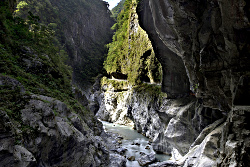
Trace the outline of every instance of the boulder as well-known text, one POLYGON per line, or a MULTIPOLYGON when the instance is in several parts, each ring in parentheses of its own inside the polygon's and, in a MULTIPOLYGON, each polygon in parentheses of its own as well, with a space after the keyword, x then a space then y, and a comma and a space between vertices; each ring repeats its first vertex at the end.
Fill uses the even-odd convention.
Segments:
POLYGON ((118 154, 110 154, 110 162, 109 167, 126 167, 126 160, 127 162, 126 158, 118 154))
POLYGON ((8 76, 6 76, 0 75, 0 86, 7 86, 11 88, 12 90, 16 89, 20 89, 20 92, 23 93, 25 92, 24 86, 18 81, 17 80, 12 78, 8 76))
POLYGON ((135 156, 131 156, 127 158, 129 161, 135 161, 135 156))
POLYGON ((150 164, 154 162, 155 160, 156 162, 156 158, 154 153, 148 154, 146 154, 142 153, 140 158, 137 159, 139 160, 137 160, 140 166, 145 166, 150 164))
MULTIPOLYGON (((1 110, 0 133, 1 148, 0 151, 0 166, 15 166, 19 167, 32 166, 70 166, 74 167, 81 166, 105 166, 109 163, 108 156, 109 153, 103 140, 95 135, 95 131, 90 128, 90 125, 94 125, 92 129, 97 129, 100 124, 93 122, 89 125, 85 121, 83 114, 77 114, 71 111, 65 103, 50 97, 32 94, 28 102, 20 112, 20 120, 21 124, 16 124, 16 122, 8 117, 5 111, 1 110)), ((88 119, 92 118, 89 115, 88 119)))

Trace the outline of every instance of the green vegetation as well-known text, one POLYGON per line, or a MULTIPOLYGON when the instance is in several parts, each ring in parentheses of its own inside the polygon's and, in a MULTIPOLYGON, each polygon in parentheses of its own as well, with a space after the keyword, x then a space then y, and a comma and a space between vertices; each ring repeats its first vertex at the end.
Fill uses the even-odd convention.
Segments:
POLYGON ((31 93, 53 97, 64 102, 75 112, 81 112, 87 110, 74 99, 71 84, 71 68, 63 63, 67 56, 66 53, 53 44, 54 40, 53 31, 46 26, 38 22, 39 18, 31 13, 30 12, 26 20, 16 17, 14 18, 8 7, 8 3, 0 1, 0 76, 5 77, 12 78, 19 81, 23 85, 26 92, 20 95, 20 89, 18 88, 13 89, 12 85, 0 85, 0 109, 8 112, 8 115, 15 120, 20 122, 20 110, 23 109, 27 102, 29 101, 31 93))
MULTIPOLYGON (((39 21, 39 17, 34 15, 30 11, 25 19, 19 17, 11 12, 8 5, 8 1, 1 1, 0 4, 0 83, 0 110, 5 111, 8 115, 15 128, 21 130, 15 133, 16 144, 22 144, 26 136, 36 136, 38 133, 37 129, 28 126, 22 121, 21 112, 29 102, 32 94, 43 95, 51 97, 64 102, 71 111, 77 113, 86 122, 96 123, 92 113, 90 112, 75 99, 72 92, 71 77, 72 70, 69 66, 65 65, 65 61, 67 58, 67 53, 56 44, 55 31, 39 21)), ((45 103, 51 103, 49 101, 38 99, 45 103)), ((57 110, 53 109, 55 115, 59 114, 57 110)), ((49 26, 57 27, 53 24, 49 26)))
POLYGON ((122 0, 116 5, 118 6, 116 6, 111 10, 112 14, 112 16, 115 20, 117 18, 118 14, 122 11, 125 1, 126 0, 122 0))
POLYGON ((93 77, 97 76, 103 67, 104 55, 108 50, 103 46, 110 41, 106 41, 111 37, 110 31, 102 34, 103 38, 99 37, 98 36, 98 40, 93 40, 90 38, 90 34, 81 34, 81 30, 85 25, 88 21, 85 19, 93 19, 96 17, 91 15, 92 12, 94 16, 95 15, 93 11, 100 11, 104 10, 105 3, 101 6, 99 0, 69 0, 71 1, 65 0, 17 0, 17 10, 14 11, 15 16, 22 18, 27 18, 29 10, 35 15, 40 17, 39 23, 45 25, 54 32, 55 36, 53 43, 63 52, 67 53, 68 57, 69 58, 64 60, 73 68, 73 80, 79 87, 82 83, 91 81, 93 77), (83 44, 80 38, 84 38, 85 42, 83 44), (76 30, 78 26, 79 30, 76 30), (79 16, 77 20, 76 18, 79 16))
POLYGON ((123 81, 111 80, 106 77, 103 77, 101 80, 101 86, 108 85, 110 85, 111 83, 112 87, 114 87, 115 90, 122 90, 129 87, 129 82, 127 81, 123 81))
POLYGON ((165 97, 167 96, 167 94, 162 92, 161 90, 161 86, 159 85, 157 85, 144 83, 139 85, 138 85, 132 88, 136 91, 136 92, 144 94, 148 94, 151 97, 156 97, 160 96, 165 97))
POLYGON ((152 99, 156 99, 158 102, 160 107, 160 105, 161 105, 164 98, 167 98, 167 94, 161 91, 161 86, 150 84, 145 83, 138 85, 134 87, 133 88, 134 91, 140 95, 143 96, 151 97, 152 99))
POLYGON ((35 16, 30 12, 26 20, 22 19, 19 17, 13 17, 9 10, 2 1, 0 14, 1 24, 1 30, 0 37, 1 35, 0 51, 1 55, 0 68, 0 72, 8 75, 12 76, 18 80, 29 88, 31 92, 35 92, 39 91, 33 85, 37 85, 47 93, 53 94, 53 91, 56 86, 60 92, 61 91, 67 93, 71 92, 70 85, 71 74, 71 70, 63 61, 67 55, 57 47, 53 44, 54 38, 54 32, 50 29, 44 25, 39 23, 39 17, 35 16), (35 69, 29 72, 27 70, 24 65, 26 61, 32 63, 33 60, 40 69, 35 69), (42 67, 39 66, 40 63, 42 67))
POLYGON ((139 26, 136 12, 137 2, 133 0, 126 0, 124 3, 123 9, 118 15, 117 19, 117 23, 113 25, 112 29, 116 30, 112 43, 108 44, 109 51, 106 59, 104 63, 104 67, 109 74, 115 72, 124 74, 128 76, 128 80, 131 85, 137 85, 142 83, 143 81, 148 82, 161 82, 162 72, 160 64, 156 58, 150 41, 145 31, 139 26))

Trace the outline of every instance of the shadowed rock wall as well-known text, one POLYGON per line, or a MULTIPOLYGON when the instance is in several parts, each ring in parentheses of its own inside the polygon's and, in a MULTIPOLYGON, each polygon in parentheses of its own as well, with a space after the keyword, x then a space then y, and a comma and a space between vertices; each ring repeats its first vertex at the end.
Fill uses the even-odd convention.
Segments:
MULTIPOLYGON (((156 54, 156 56, 161 63, 163 68, 163 70, 162 91, 168 93, 169 98, 170 97, 174 97, 182 95, 189 93, 189 83, 185 68, 183 62, 180 57, 179 57, 172 51, 167 47, 165 46, 164 41, 162 41, 160 36, 158 36, 158 32, 155 28, 155 24, 159 25, 160 23, 161 22, 154 23, 156 22, 152 16, 153 16, 150 9, 149 3, 144 2, 143 5, 139 6, 137 10, 138 10, 140 24, 147 32, 151 41, 156 54)), ((171 35, 170 34, 168 38, 175 38, 171 35)), ((163 29, 165 29, 165 25, 164 24, 163 29)))
MULTIPOLYGON (((248 37, 250 33, 249 28, 249 2, 243 0, 237 1, 232 0, 228 1, 207 0, 205 1, 185 1, 162 0, 157 1, 149 0, 144 0, 138 9, 140 24, 146 30, 156 49, 157 50, 165 50, 165 56, 158 51, 158 56, 161 62, 169 62, 172 58, 174 54, 169 52, 173 52, 181 58, 185 66, 189 79, 191 85, 192 91, 196 93, 196 97, 201 98, 206 106, 223 110, 229 110, 234 103, 242 105, 249 105, 249 102, 245 101, 243 97, 249 97, 249 73, 250 69, 249 65, 249 53, 250 49, 248 37)), ((166 71, 167 67, 171 71, 177 71, 173 68, 179 64, 181 64, 180 61, 172 61, 170 67, 167 63, 162 63, 164 70, 165 68, 164 78, 168 78, 166 71)), ((167 85, 166 88, 169 89, 167 85)))
MULTIPOLYGON (((203 130, 189 149, 189 151, 182 159, 177 162, 168 162, 156 164, 156 166, 222 166, 244 166, 249 164, 249 154, 247 153, 249 149, 249 134, 245 134, 250 130, 246 128, 250 102, 249 101, 250 92, 249 81, 250 68, 249 64, 250 42, 249 38, 250 32, 249 13, 250 9, 248 0, 241 0, 237 1, 233 0, 225 1, 227 0, 199 0, 195 1, 181 0, 161 0, 157 1, 151 0, 143 0, 137 10, 141 26, 146 30, 156 50, 167 50, 174 53, 182 59, 189 79, 191 91, 195 94, 196 98, 206 107, 216 109, 227 116, 227 120, 215 122, 203 130)), ((162 62, 171 60, 172 54, 163 55, 158 52, 159 61, 160 59, 164 70, 168 68, 174 71, 173 66, 162 63, 162 62)), ((171 144, 180 151, 176 144, 170 141, 171 144)), ((163 77, 168 78, 165 72, 163 77)))

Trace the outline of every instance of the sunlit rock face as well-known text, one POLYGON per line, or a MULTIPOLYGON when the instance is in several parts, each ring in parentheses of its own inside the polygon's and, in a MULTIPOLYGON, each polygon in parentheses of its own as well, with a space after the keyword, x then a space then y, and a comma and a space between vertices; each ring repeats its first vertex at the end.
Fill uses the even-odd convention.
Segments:
MULTIPOLYGON (((166 68, 169 71, 178 71, 174 67, 179 65, 182 61, 172 61, 173 56, 176 60, 177 55, 181 58, 189 78, 190 84, 197 97, 203 99, 203 102, 206 106, 223 110, 229 110, 233 104, 242 105, 249 105, 249 101, 245 100, 249 97, 250 93, 249 88, 249 73, 250 69, 249 62, 250 43, 248 37, 250 33, 249 28, 249 2, 245 0, 235 1, 232 0, 228 1, 206 0, 208 1, 187 1, 161 0, 157 1, 149 0, 145 0, 138 9, 139 17, 141 26, 146 30, 153 43, 155 48, 159 50, 158 55, 165 70, 164 74, 164 78, 168 78, 168 73, 166 73, 166 68), (164 55, 159 51, 165 50, 164 55)), ((165 79, 163 83, 166 90, 172 91, 166 83, 165 79)))
POLYGON ((188 97, 176 99, 169 99, 162 94, 153 93, 152 89, 140 88, 144 91, 139 91, 140 89, 126 85, 119 89, 115 88, 112 84, 104 84, 100 95, 102 98, 101 102, 97 100, 100 106, 96 115, 99 119, 110 122, 131 126, 136 130, 152 140, 153 149, 158 152, 169 154, 172 154, 173 148, 176 148, 180 154, 184 156, 188 152, 192 144, 206 126, 223 117, 222 113, 216 110, 204 107, 202 104, 193 97, 188 97))
POLYGON ((102 124, 88 111, 79 110, 78 113, 72 111, 70 107, 64 103, 56 99, 46 96, 25 93, 25 88, 20 82, 7 76, 0 76, 0 87, 8 86, 10 90, 16 90, 15 94, 18 96, 16 105, 25 104, 23 109, 16 113, 15 120, 9 115, 11 111, 0 109, 0 166, 3 167, 11 166, 18 167, 29 167, 42 166, 46 167, 57 166, 70 166, 74 167, 85 166, 107 166, 109 162, 109 152, 100 136, 103 131, 102 124))
MULTIPOLYGON (((152 0, 143 0, 137 10, 141 26, 146 30, 154 46, 155 50, 167 50, 171 53, 164 56, 159 52, 157 52, 160 60, 164 69, 176 70, 166 64, 168 64, 163 61, 170 62, 172 54, 182 59, 190 84, 191 91, 195 94, 196 98, 206 107, 216 109, 228 117, 219 124, 214 123, 203 130, 189 149, 188 153, 181 159, 177 162, 166 162, 165 165, 179 166, 244 166, 249 164, 249 153, 247 153, 250 147, 249 142, 249 128, 246 128, 250 102, 249 103, 250 92, 249 81, 250 67, 249 65, 250 41, 248 37, 250 35, 249 10, 250 3, 246 0, 241 0, 237 1, 231 0, 228 1, 222 0, 187 1, 163 0, 156 1, 152 0)), ((163 79, 163 85, 167 92, 171 90, 163 79)), ((167 73, 164 73, 164 77, 167 78, 167 73)), ((180 141, 179 144, 186 144, 180 141)), ((178 151, 181 149, 177 147, 178 151)))

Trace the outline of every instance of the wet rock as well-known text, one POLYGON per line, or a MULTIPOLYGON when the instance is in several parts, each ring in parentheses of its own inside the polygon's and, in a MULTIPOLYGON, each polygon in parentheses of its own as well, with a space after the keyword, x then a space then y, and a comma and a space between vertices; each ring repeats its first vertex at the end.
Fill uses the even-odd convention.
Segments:
POLYGON ((163 161, 165 162, 160 162, 154 163, 148 166, 149 167, 181 167, 181 165, 178 165, 176 162, 172 161, 163 161))
POLYGON ((110 162, 109 167, 126 167, 126 162, 127 162, 126 158, 118 154, 110 154, 110 162))
POLYGON ((121 140, 121 139, 125 138, 122 136, 118 136, 117 138, 121 140))
POLYGON ((121 155, 122 155, 128 150, 126 148, 120 147, 122 148, 118 148, 116 151, 121 155))
POLYGON ((154 153, 152 153, 148 155, 144 153, 142 153, 140 158, 137 160, 140 165, 141 166, 145 166, 150 164, 156 161, 156 158, 154 153))
POLYGON ((135 156, 131 156, 127 158, 129 161, 135 161, 135 156))
POLYGON ((218 114, 217 110, 210 109, 203 106, 199 101, 192 97, 189 97, 177 99, 171 99, 163 98, 161 104, 161 105, 146 91, 142 94, 138 92, 130 90, 126 92, 120 92, 108 91, 104 92, 104 98, 101 104, 101 106, 96 116, 116 123, 127 124, 128 120, 133 121, 134 127, 138 132, 144 134, 153 141, 152 145, 154 150, 162 153, 171 154, 173 146, 183 155, 188 152, 191 145, 202 130, 208 125, 214 121, 221 118, 223 114, 218 114))

